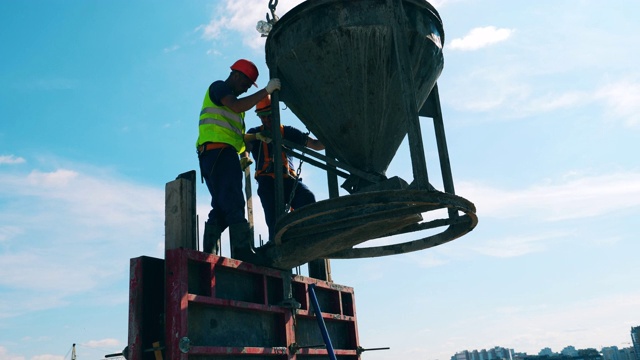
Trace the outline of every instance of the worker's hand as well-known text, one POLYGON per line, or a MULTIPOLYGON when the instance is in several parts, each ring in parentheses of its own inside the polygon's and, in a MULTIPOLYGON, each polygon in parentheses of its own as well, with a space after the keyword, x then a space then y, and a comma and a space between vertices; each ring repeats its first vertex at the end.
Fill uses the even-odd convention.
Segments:
POLYGON ((250 158, 246 157, 241 157, 240 160, 241 168, 243 171, 253 163, 253 162, 250 158))
POLYGON ((266 87, 265 88, 266 91, 270 94, 277 90, 280 90, 281 86, 280 80, 277 78, 272 78, 274 79, 270 79, 266 87))
POLYGON ((266 143, 268 144, 272 141, 271 132, 267 130, 264 130, 264 131, 257 133, 256 134, 256 139, 266 143))

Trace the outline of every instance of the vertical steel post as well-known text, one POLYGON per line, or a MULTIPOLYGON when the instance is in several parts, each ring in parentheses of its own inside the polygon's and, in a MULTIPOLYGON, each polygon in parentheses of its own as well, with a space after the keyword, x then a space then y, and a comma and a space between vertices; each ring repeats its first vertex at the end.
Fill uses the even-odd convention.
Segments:
MULTIPOLYGON (((275 203, 276 207, 275 216, 276 222, 285 213, 284 202, 284 190, 283 177, 281 176, 283 169, 283 161, 280 155, 282 151, 282 136, 280 132, 280 124, 281 126, 279 111, 279 91, 276 91, 271 94, 272 124, 271 129, 272 135, 273 155, 275 180, 275 203)), ((272 78, 277 76, 277 73, 271 74, 272 78)), ((277 246, 281 243, 275 239, 277 246)))
POLYGON ((401 0, 387 0, 387 5, 394 16, 396 21, 393 22, 393 39, 395 47, 395 56, 398 66, 401 88, 401 92, 405 97, 405 111, 408 115, 407 122, 407 126, 409 145, 413 171, 413 185, 420 189, 428 189, 429 185, 426 160, 419 120, 418 111, 415 99, 413 79, 411 75, 411 69, 409 47, 406 37, 405 29, 406 17, 401 0))
POLYGON ((435 114, 433 114, 434 128, 438 150, 441 170, 445 192, 452 194, 455 194, 451 168, 448 152, 442 114, 439 98, 438 86, 436 82, 429 96, 431 100, 435 114))
MULTIPOLYGON (((445 192, 455 195, 455 192, 452 174, 445 133, 441 108, 437 83, 436 83, 429 96, 432 102, 434 112, 433 117, 434 129, 437 145, 440 165, 444 188, 445 192)), ((458 217, 458 213, 456 210, 449 208, 448 210, 449 218, 454 219, 458 217)))
MULTIPOLYGON (((330 259, 316 259, 308 263, 309 276, 315 278, 331 282, 332 281, 330 265, 330 259)), ((326 173, 328 186, 329 198, 332 199, 339 197, 339 189, 337 176, 334 172, 328 171, 326 173)), ((326 149, 325 152, 327 157, 335 160, 335 156, 330 149, 326 149)), ((335 167, 327 163, 328 167, 335 169, 335 167)))

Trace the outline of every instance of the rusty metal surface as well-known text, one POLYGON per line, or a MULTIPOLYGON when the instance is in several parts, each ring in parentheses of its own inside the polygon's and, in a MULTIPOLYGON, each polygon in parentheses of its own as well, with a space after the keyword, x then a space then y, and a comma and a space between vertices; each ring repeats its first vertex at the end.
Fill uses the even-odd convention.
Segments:
POLYGON ((303 2, 283 16, 270 32, 266 45, 266 60, 272 74, 281 78, 282 86, 279 97, 337 159, 366 172, 384 174, 407 132, 407 101, 416 103, 412 106, 420 108, 427 98, 443 68, 442 48, 444 37, 442 23, 435 9, 425 1, 415 0, 318 0, 303 2), (393 37, 393 30, 402 25, 409 51, 412 84, 403 83, 398 49, 393 37), (393 11, 399 5, 404 11, 393 11), (401 92, 403 88, 411 90, 407 93, 401 92))
MULTIPOLYGON (((313 327, 314 313, 309 307, 308 288, 311 283, 315 285, 322 305, 322 313, 332 338, 336 339, 337 353, 347 359, 360 360, 353 288, 272 269, 187 249, 174 249, 166 251, 166 302, 167 336, 165 358, 178 360, 231 359, 327 359, 327 350, 305 348, 316 343, 318 329, 313 327), (283 288, 288 281, 293 289, 292 298, 301 305, 294 310, 283 298, 283 288), (179 348, 182 339, 188 339, 190 346, 185 352, 179 348), (249 284, 237 285, 248 280, 249 284)), ((137 292, 134 296, 143 296, 137 292)))
POLYGON ((147 350, 153 347, 154 342, 164 342, 162 316, 164 309, 164 261, 144 256, 130 260, 129 303, 127 359, 132 360, 155 360, 154 353, 147 350))

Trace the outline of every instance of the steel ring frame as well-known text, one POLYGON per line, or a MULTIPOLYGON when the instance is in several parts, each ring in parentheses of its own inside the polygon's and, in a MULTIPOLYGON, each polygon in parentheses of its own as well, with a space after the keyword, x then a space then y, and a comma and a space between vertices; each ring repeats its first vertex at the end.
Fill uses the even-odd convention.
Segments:
MULTIPOLYGON (((400 217, 406 217, 408 212, 416 214, 445 208, 455 210, 454 214, 460 211, 463 215, 433 221, 408 228, 408 232, 418 231, 430 227, 449 226, 444 231, 422 238, 401 243, 381 246, 354 248, 347 248, 321 257, 338 259, 376 257, 400 254, 422 250, 448 242, 464 235, 474 229, 478 222, 473 203, 459 196, 437 191, 413 190, 387 190, 350 195, 323 201, 308 205, 290 213, 277 221, 276 243, 286 236, 287 232, 299 228, 304 228, 306 223, 312 223, 312 227, 322 223, 324 217, 338 218, 341 213, 356 213, 361 209, 371 208, 376 206, 384 209, 381 213, 389 213, 388 209, 397 206, 401 207, 396 210, 400 217)), ((370 214, 364 215, 363 219, 376 217, 376 211, 370 212, 370 214)), ((359 243, 371 240, 381 236, 375 236, 359 243)), ((350 218, 342 218, 337 221, 344 222, 350 218)))

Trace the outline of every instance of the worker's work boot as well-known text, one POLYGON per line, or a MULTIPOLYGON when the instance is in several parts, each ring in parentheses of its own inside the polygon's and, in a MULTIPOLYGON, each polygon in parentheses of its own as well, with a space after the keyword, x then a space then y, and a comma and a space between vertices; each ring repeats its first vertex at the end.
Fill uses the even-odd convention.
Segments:
POLYGON ((231 257, 236 259, 253 263, 258 263, 258 257, 255 252, 253 246, 253 230, 248 223, 240 223, 229 225, 230 237, 231 257))
POLYGON ((221 243, 221 236, 222 230, 216 223, 211 221, 206 221, 205 226, 203 237, 203 252, 209 253, 217 255, 219 254, 221 243))

